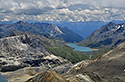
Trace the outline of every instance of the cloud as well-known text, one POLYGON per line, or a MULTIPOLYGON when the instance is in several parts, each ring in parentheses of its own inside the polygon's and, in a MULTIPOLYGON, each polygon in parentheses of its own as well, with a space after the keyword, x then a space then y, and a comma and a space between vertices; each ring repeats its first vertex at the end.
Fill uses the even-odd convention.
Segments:
POLYGON ((54 9, 62 9, 67 6, 67 0, 5 0, 7 1, 1 0, 0 3, 0 9, 1 9, 4 11, 0 13, 12 13, 17 15, 21 14, 32 15, 37 15, 42 14, 46 12, 50 11, 54 9))
POLYGON ((14 12, 10 10, 0 9, 0 13, 9 14, 7 13, 12 13, 14 12))
POLYGON ((102 7, 108 7, 121 8, 125 8, 125 4, 124 6, 125 0, 86 0, 88 1, 84 0, 80 0, 85 2, 85 4, 97 6, 102 7))
POLYGON ((51 7, 45 7, 41 9, 37 8, 24 9, 20 9, 16 11, 16 15, 24 14, 27 15, 39 15, 52 10, 54 9, 51 7))
POLYGON ((43 14, 44 13, 50 11, 54 9, 63 9, 69 7, 71 5, 79 4, 83 4, 84 4, 82 7, 82 5, 81 6, 81 8, 84 7, 84 8, 90 5, 94 6, 105 7, 120 7, 125 8, 125 4, 124 6, 125 0, 86 0, 88 1, 84 0, 5 0, 7 1, 3 0, 0 0, 0 8, 3 9, 3 12, 0 13, 11 13, 15 12, 17 14, 35 15, 43 14))
POLYGON ((120 17, 125 19, 124 13, 125 11, 125 4, 124 6, 125 0, 0 0, 0 18, 1 20, 5 18, 7 17, 5 16, 10 16, 9 20, 17 20, 22 19, 37 20, 37 16, 38 16, 42 17, 38 19, 45 20, 46 18, 49 19, 56 20, 61 20, 66 17, 67 18, 69 17, 70 19, 77 20, 77 18, 79 19, 86 20, 86 18, 89 19, 96 20, 96 18, 101 19, 98 17, 102 17, 102 16, 106 19, 110 19, 110 17, 115 18, 115 19, 120 17), (106 6, 109 10, 104 11, 106 6), (113 10, 113 8, 119 10, 113 10))

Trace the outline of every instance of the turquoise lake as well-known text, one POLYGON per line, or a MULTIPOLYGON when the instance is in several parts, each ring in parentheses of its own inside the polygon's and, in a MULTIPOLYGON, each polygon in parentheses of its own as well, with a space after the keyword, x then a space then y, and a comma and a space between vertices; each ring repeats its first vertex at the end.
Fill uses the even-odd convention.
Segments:
POLYGON ((0 75, 0 82, 7 82, 8 81, 7 78, 0 75))
POLYGON ((77 51, 84 52, 88 52, 92 51, 90 48, 81 46, 77 46, 76 43, 70 43, 66 44, 66 45, 71 47, 75 49, 72 50, 77 51))

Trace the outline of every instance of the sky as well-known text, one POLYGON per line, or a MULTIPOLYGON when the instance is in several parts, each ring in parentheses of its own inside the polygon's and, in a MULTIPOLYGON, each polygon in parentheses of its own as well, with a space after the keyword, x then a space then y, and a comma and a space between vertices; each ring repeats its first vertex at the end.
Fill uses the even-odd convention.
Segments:
POLYGON ((102 21, 119 20, 125 20, 125 4, 124 6, 125 0, 0 0, 0 21, 20 21, 18 20, 29 21, 65 21, 75 22, 84 21, 102 21))

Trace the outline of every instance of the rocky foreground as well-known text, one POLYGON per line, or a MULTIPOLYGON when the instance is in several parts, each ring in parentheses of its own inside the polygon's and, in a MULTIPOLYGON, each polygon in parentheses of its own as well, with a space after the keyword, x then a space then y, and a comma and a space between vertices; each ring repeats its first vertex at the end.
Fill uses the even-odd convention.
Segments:
MULTIPOLYGON (((117 46, 105 54, 99 57, 95 60, 84 60, 74 65, 72 65, 66 60, 60 57, 58 57, 49 52, 45 47, 45 43, 48 44, 49 40, 47 40, 47 38, 32 34, 26 33, 17 32, 13 32, 13 33, 4 38, 0 39, 0 68, 2 72, 1 74, 8 77, 8 82, 125 82, 125 42, 122 43, 117 46)), ((54 45, 52 42, 50 46, 54 45)))
POLYGON ((125 82, 125 42, 122 43, 112 50, 100 57, 93 61, 90 61, 89 64, 87 62, 89 61, 83 61, 73 66, 72 67, 67 73, 61 76, 56 73, 52 71, 49 71, 43 72, 39 74, 38 74, 32 78, 31 78, 25 82, 125 82))

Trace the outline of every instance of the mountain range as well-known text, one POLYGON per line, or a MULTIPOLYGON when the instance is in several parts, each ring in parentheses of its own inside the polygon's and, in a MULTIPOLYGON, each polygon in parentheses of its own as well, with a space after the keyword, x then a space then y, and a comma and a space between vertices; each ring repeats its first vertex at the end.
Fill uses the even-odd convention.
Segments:
POLYGON ((125 23, 117 24, 111 22, 109 23, 108 24, 103 26, 100 28, 96 30, 89 36, 78 44, 78 45, 87 46, 93 48, 105 48, 103 47, 107 48, 111 48, 114 47, 120 43, 124 42, 125 40, 125 23))
POLYGON ((125 76, 125 71, 124 67, 125 67, 124 61, 125 63, 124 57, 125 59, 125 42, 122 42, 122 43, 118 45, 114 48, 108 52, 106 53, 94 60, 84 60, 80 62, 73 65, 67 65, 59 66, 54 69, 47 70, 42 67, 36 68, 25 68, 21 70, 16 71, 12 73, 6 73, 5 75, 7 76, 6 74, 11 75, 12 78, 9 79, 9 82, 41 82, 41 81, 44 82, 63 82, 123 82, 125 81, 124 74, 125 76), (40 73, 36 73, 36 69, 39 70, 40 73), (16 77, 12 77, 12 75, 16 75, 16 77), (64 71, 67 70, 69 71, 64 71), (36 75, 31 75, 34 74, 36 75), (60 72, 61 71, 63 72, 60 72))
POLYGON ((65 22, 53 23, 56 24, 58 26, 65 26, 74 32, 78 34, 84 38, 86 38, 93 32, 104 25, 108 23, 107 22, 99 21, 88 21, 86 22, 65 22))
POLYGON ((43 23, 33 23, 31 24, 27 22, 19 21, 17 23, 11 24, 0 24, 0 37, 2 37, 8 34, 9 33, 10 33, 14 30, 16 30, 24 32, 29 32, 41 35, 48 37, 52 37, 50 38, 56 37, 60 38, 65 41, 68 42, 78 42, 84 39, 79 35, 70 30, 66 27, 57 27, 57 26, 53 24, 43 23))
MULTIPOLYGON (((86 46, 93 48, 97 48, 101 49, 110 48, 111 50, 104 54, 93 60, 88 58, 90 55, 72 51, 72 48, 69 47, 63 44, 66 43, 62 40, 57 39, 57 37, 65 40, 64 35, 69 35, 73 36, 69 33, 73 32, 66 27, 61 27, 53 26, 53 25, 54 24, 42 23, 37 23, 31 24, 24 22, 20 21, 14 24, 10 24, 10 27, 6 24, 0 26, 1 28, 1 33, 5 33, 7 35, 2 36, 2 38, 0 38, 0 71, 3 72, 7 72, 5 73, 1 73, 1 74, 6 76, 9 78, 9 82, 41 82, 39 81, 46 82, 99 82, 124 82, 125 80, 124 76, 125 74, 125 66, 124 62, 125 54, 125 23, 117 24, 111 22, 104 26, 94 31, 89 37, 82 41, 77 45, 81 45, 86 46), (38 26, 42 26, 42 30, 36 28, 41 28, 38 26), (32 29, 30 29, 30 25, 32 29), (53 29, 52 26, 54 27, 53 29), (21 30, 19 31, 16 30, 21 30)), ((68 36, 68 40, 69 39, 71 38, 68 36)))

